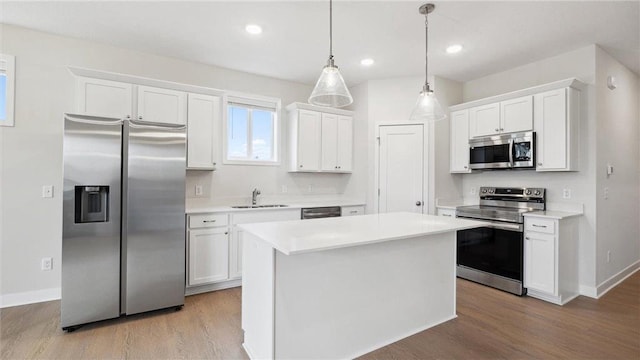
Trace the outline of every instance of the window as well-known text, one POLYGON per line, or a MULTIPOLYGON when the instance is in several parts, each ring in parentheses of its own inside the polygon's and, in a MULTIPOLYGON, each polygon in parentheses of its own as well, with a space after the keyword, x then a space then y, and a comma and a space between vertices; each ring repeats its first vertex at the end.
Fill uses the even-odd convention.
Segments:
POLYGON ((268 101, 252 98, 228 97, 226 103, 226 121, 225 162, 226 164, 278 165, 278 126, 279 100, 268 101))
POLYGON ((14 95, 15 73, 15 59, 13 56, 9 55, 0 54, 0 126, 14 126, 14 95))

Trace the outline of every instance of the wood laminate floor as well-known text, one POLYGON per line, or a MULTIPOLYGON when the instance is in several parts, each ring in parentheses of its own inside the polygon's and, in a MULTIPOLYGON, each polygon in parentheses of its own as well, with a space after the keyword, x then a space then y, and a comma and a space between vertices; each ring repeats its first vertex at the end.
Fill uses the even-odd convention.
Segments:
MULTIPOLYGON (((552 359, 640 359, 640 271, 598 300, 581 297, 562 307, 531 298, 521 298, 464 280, 458 280, 458 318, 415 335, 363 356, 362 359, 520 359, 527 358, 552 359)), ((241 289, 236 288, 187 297, 184 309, 180 311, 162 311, 85 326, 72 333, 64 333, 59 326, 59 301, 0 309, 0 359, 176 359, 187 358, 210 359, 247 359, 241 345, 242 341, 240 305, 241 289)))

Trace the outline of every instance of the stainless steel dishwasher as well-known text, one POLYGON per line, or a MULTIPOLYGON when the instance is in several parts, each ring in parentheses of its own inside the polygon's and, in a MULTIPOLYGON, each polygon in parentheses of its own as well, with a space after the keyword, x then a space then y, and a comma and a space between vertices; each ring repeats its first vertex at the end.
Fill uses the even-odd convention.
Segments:
POLYGON ((333 217, 341 217, 341 206, 333 206, 331 207, 325 207, 303 208, 301 210, 301 219, 311 219, 333 217))

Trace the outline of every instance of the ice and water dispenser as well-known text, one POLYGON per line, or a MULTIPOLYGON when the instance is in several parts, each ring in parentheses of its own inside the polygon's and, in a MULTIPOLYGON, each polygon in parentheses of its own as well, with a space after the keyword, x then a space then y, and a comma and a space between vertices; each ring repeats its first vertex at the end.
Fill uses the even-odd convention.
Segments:
POLYGON ((75 187, 75 223, 82 223, 105 222, 109 222, 109 186, 88 186, 84 185, 75 187))

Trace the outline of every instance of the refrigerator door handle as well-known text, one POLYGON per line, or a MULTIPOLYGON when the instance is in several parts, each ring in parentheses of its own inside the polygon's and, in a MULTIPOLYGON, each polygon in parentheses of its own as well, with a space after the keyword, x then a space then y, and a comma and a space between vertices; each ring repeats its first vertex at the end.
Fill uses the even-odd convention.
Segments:
POLYGON ((146 127, 165 128, 169 128, 177 130, 186 129, 186 125, 182 124, 159 123, 155 122, 144 121, 140 121, 131 119, 132 120, 128 120, 131 126, 137 128, 146 127))
POLYGON ((65 118, 71 121, 90 124, 103 125, 122 125, 123 121, 122 119, 116 118, 101 117, 88 115, 77 114, 73 114, 65 113, 65 118))

